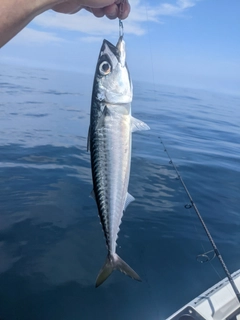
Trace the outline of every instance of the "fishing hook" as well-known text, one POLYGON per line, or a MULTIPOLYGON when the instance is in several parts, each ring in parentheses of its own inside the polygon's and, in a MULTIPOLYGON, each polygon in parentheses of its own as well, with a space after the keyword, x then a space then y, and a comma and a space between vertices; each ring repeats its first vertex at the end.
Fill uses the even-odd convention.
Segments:
POLYGON ((119 21, 119 37, 123 37, 124 33, 124 29, 122 20, 120 18, 119 21))

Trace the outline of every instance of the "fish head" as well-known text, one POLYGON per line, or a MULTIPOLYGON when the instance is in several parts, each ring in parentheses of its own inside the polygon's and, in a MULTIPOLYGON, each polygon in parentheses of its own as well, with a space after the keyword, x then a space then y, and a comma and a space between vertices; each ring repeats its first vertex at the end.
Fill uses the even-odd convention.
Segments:
POLYGON ((126 58, 125 43, 121 35, 116 46, 106 40, 104 40, 101 48, 97 64, 95 76, 95 89, 97 92, 96 99, 100 101, 111 104, 119 104, 130 103, 132 100, 132 84, 130 76, 126 62, 126 58))

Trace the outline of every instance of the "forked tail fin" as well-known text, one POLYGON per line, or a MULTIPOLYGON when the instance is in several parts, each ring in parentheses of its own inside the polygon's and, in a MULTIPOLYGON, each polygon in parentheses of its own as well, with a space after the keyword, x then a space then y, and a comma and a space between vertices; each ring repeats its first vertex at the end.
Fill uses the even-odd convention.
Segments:
POLYGON ((138 280, 136 281, 141 281, 141 280, 138 274, 125 262, 115 253, 116 254, 108 254, 104 265, 100 271, 97 278, 96 283, 96 287, 100 286, 111 274, 115 269, 119 270, 133 279, 138 280))

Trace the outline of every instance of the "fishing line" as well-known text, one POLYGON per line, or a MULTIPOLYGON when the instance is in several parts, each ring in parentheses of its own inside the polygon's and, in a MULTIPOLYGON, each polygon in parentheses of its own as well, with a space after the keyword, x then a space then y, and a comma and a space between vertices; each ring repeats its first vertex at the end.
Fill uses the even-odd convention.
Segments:
MULTIPOLYGON (((188 209, 193 208, 198 217, 205 232, 213 249, 213 250, 204 253, 200 255, 198 255, 199 260, 201 256, 202 259, 204 259, 200 262, 205 262, 210 261, 210 262, 214 259, 215 255, 217 257, 226 275, 239 302, 240 302, 240 294, 228 269, 223 259, 221 254, 214 241, 201 215, 197 207, 192 198, 190 193, 183 180, 180 174, 169 153, 161 137, 159 136, 160 141, 170 161, 168 162, 171 164, 175 171, 177 175, 177 177, 180 181, 190 201, 190 203, 185 205, 185 208, 188 209), (211 257, 210 259, 208 254, 213 251, 213 254, 212 259, 211 257)), ((150 36, 149 39, 149 43, 150 53, 152 68, 152 73, 154 84, 154 88, 155 86, 154 72, 153 65, 152 52, 150 40, 150 36)), ((146 14, 148 22, 149 23, 147 7, 146 5, 146 14)), ((156 90, 154 90, 154 94, 156 94, 156 90)), ((212 267, 213 267, 212 263, 211 262, 212 267)))
MULTIPOLYGON (((152 47, 151 34, 149 28, 149 21, 148 8, 146 2, 145 4, 145 9, 147 21, 148 22, 146 25, 147 29, 149 46, 148 47, 151 60, 151 70, 153 82, 153 88, 155 99, 155 101, 157 101, 156 96, 156 89, 155 74, 153 64, 153 60, 152 47)), ((200 233, 197 227, 195 222, 193 220, 192 222, 194 227, 200 239, 200 233)), ((201 246, 204 253, 205 251, 204 255, 205 253, 206 255, 206 251, 203 244, 201 241, 201 246)), ((188 206, 188 205, 186 205, 185 207, 187 210, 188 206)), ((210 261, 214 258, 210 259, 207 260, 210 261)), ((207 252, 208 254, 209 252, 209 251, 207 252)), ((189 215, 190 217, 190 212, 189 215)), ((198 257, 197 258, 198 260, 198 257)))
POLYGON ((119 38, 124 36, 124 30, 123 23, 121 19, 119 19, 119 38))
POLYGON ((152 51, 151 40, 149 28, 148 24, 149 24, 149 18, 147 4, 145 4, 146 15, 148 23, 147 23, 148 40, 149 44, 149 49, 151 60, 151 64, 152 74, 154 89, 154 94, 156 94, 155 87, 155 76, 153 64, 153 56, 152 51))
MULTIPOLYGON (((197 207, 192 198, 190 193, 185 184, 179 172, 170 155, 164 143, 161 138, 160 136, 159 138, 170 161, 169 163, 172 165, 177 175, 177 176, 181 183, 190 201, 190 203, 186 205, 185 206, 186 209, 190 209, 192 206, 195 211, 202 225, 211 244, 215 255, 219 260, 222 266, 224 271, 227 276, 230 283, 237 297, 239 302, 240 302, 240 294, 236 286, 230 273, 229 272, 227 267, 221 255, 219 250, 216 245, 204 221, 197 207)), ((207 257, 206 253, 201 256, 203 256, 207 257)))

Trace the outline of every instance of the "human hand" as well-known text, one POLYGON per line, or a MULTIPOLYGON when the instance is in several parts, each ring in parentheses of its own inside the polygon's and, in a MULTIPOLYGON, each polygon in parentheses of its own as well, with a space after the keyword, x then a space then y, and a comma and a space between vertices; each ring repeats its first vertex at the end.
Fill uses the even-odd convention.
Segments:
POLYGON ((0 0, 0 49, 5 44, 27 25, 28 23, 38 15, 50 9, 63 13, 75 13, 84 8, 85 9, 91 12, 97 17, 101 17, 105 15, 110 19, 116 19, 114 18, 125 19, 129 15, 130 7, 128 0, 36 0, 32 1, 20 0, 0 0))
POLYGON ((57 12, 73 14, 84 8, 88 11, 93 13, 97 17, 102 17, 105 15, 110 19, 116 19, 114 18, 125 19, 129 14, 130 10, 130 6, 127 0, 71 0, 61 0, 58 4, 53 6, 52 9, 57 12))

